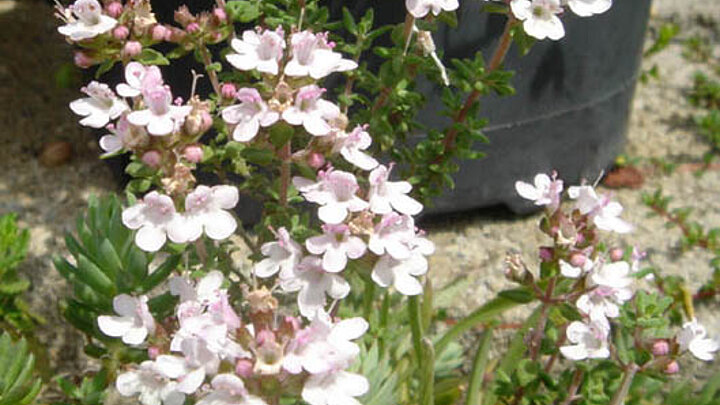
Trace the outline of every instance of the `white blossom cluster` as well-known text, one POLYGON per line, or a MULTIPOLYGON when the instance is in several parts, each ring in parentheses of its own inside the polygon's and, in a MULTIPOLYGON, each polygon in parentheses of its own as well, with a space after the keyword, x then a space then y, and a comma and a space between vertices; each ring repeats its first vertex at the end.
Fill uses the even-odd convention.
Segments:
MULTIPOLYGON (((560 352, 570 360, 606 358, 610 356, 609 341, 611 326, 610 320, 620 316, 620 307, 634 296, 633 287, 637 278, 632 274, 639 270, 639 262, 643 255, 634 250, 630 263, 617 256, 608 261, 594 253, 592 245, 584 250, 571 251, 568 261, 559 258, 559 269, 562 276, 571 279, 584 279, 585 292, 574 303, 584 320, 571 322, 567 327, 566 336, 570 344, 561 347, 560 352)), ((574 209, 587 221, 592 223, 597 229, 619 233, 628 233, 634 228, 620 217, 623 208, 620 203, 613 201, 606 195, 599 195, 591 185, 569 187, 568 196, 575 201, 574 209)), ((516 190, 521 197, 532 201, 539 206, 547 206, 550 213, 555 213, 559 208, 564 185, 561 179, 541 173, 535 176, 533 185, 520 181, 515 183, 516 190)), ((702 360, 712 360, 712 353, 720 349, 720 342, 707 338, 706 329, 694 319, 684 324, 676 339, 680 351, 688 350, 696 357, 702 360)), ((575 232, 576 224, 561 224, 557 232, 557 241, 573 249, 575 244, 582 236, 575 232)))
POLYGON ((523 22, 523 29, 529 35, 537 39, 542 40, 548 38, 552 40, 559 40, 565 36, 565 30, 560 17, 564 12, 566 7, 576 15, 580 17, 589 17, 598 14, 602 14, 611 8, 612 4, 612 0, 512 0, 509 4, 514 17, 523 22))

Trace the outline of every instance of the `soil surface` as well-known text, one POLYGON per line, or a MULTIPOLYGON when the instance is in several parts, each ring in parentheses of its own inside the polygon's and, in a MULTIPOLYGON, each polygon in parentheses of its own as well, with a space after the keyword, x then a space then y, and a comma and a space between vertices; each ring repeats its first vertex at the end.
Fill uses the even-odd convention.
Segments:
MULTIPOLYGON (((0 206, 0 213, 17 212, 22 225, 29 228, 32 236, 29 257, 20 269, 34 284, 27 297, 33 309, 48 320, 37 332, 39 341, 50 350, 50 365, 58 372, 72 374, 98 367, 82 354, 82 337, 62 322, 56 305, 67 292, 61 277, 52 269, 51 256, 65 253, 62 235, 73 228, 74 219, 91 195, 117 191, 118 186, 107 164, 98 159, 97 134, 81 127, 68 107, 68 102, 79 97, 80 78, 69 67, 72 62, 71 47, 63 42, 47 4, 31 1, 15 2, 0 0, 0 113, 0 206), (47 143, 66 140, 72 147, 72 155, 67 163, 53 167, 44 167, 38 159, 47 143), (58 80, 58 72, 70 71, 63 80, 58 80)), ((686 100, 695 71, 708 71, 707 63, 689 61, 683 57, 685 39, 698 35, 719 41, 720 32, 709 16, 720 17, 720 3, 716 0, 655 0, 650 32, 655 32, 663 23, 676 22, 682 31, 664 51, 643 61, 643 71, 658 65, 660 79, 637 85, 625 154, 644 162, 656 157, 675 163, 698 162, 708 146, 698 135, 690 118, 701 111, 686 100)), ((507 251, 520 251, 528 264, 537 263, 537 247, 548 242, 536 228, 540 216, 515 217, 499 209, 446 217, 427 225, 429 236, 436 243, 437 252, 431 259, 431 276, 435 285, 441 286, 459 277, 467 278, 467 287, 457 295, 453 309, 459 315, 469 311, 511 285, 503 276, 503 260, 507 251)), ((650 211, 642 204, 641 195, 662 188, 665 194, 673 197, 672 207, 692 207, 694 219, 708 226, 720 225, 720 172, 711 169, 699 177, 685 166, 670 175, 651 173, 639 189, 623 189, 612 192, 625 208, 624 217, 637 227, 632 234, 611 239, 615 246, 634 245, 648 252, 648 263, 666 274, 677 274, 686 277, 691 288, 697 288, 710 276, 709 255, 701 250, 680 251, 679 242, 681 234, 677 229, 666 229, 664 221, 656 217, 647 217, 650 211)), ((720 337, 720 326, 715 303, 698 309, 698 317, 708 328, 711 336, 720 337)), ((689 362, 684 374, 702 376, 719 366, 709 367, 689 362)), ((505 316, 507 321, 518 320, 525 312, 521 310, 505 316)))

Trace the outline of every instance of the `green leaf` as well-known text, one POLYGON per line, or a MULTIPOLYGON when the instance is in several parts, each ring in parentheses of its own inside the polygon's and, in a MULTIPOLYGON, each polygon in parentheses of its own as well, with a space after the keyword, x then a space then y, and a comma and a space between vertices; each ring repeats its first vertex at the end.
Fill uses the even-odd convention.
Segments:
POLYGON ((467 393, 466 405, 481 405, 483 396, 483 381, 489 358, 489 351, 493 335, 493 328, 491 327, 486 329, 479 341, 477 351, 473 362, 473 366, 470 377, 470 382, 467 393))
POLYGON ((34 366, 35 362, 34 357, 28 350, 26 341, 21 339, 18 343, 13 343, 8 333, 4 333, 0 338, 0 405, 25 405, 31 403, 40 391, 42 385, 39 378, 34 377, 34 366))
POLYGON ((435 347, 435 352, 439 354, 443 351, 446 346, 451 342, 456 340, 461 334, 481 323, 490 321, 503 312, 518 305, 518 302, 500 296, 489 301, 461 320, 446 332, 441 339, 436 342, 435 347))
POLYGON ((261 15, 259 5, 256 1, 231 1, 226 4, 226 10, 231 20, 236 22, 247 23, 252 22, 261 15))
POLYGON ((294 133, 294 128, 291 126, 283 122, 279 122, 274 125, 270 127, 269 136, 271 143, 277 148, 279 148, 286 144, 292 137, 294 133))
POLYGON ((151 290, 167 279, 170 274, 177 268, 180 263, 182 256, 180 255, 172 255, 165 260, 155 271, 148 276, 142 284, 142 289, 145 293, 151 290))
POLYGON ((343 7, 342 11, 343 17, 343 25, 347 31, 356 36, 357 36, 358 32, 357 26, 352 15, 347 7, 343 7))
POLYGON ((241 155, 244 158, 249 162, 263 166, 269 165, 272 161, 274 156, 272 151, 265 149, 261 149, 249 147, 242 150, 241 155))
POLYGON ((114 296, 115 290, 115 284, 108 278, 106 274, 84 255, 80 255, 78 258, 77 274, 80 276, 80 280, 99 293, 108 297, 114 296))
POLYGON ((518 303, 522 304, 531 302, 535 297, 532 291, 527 288, 522 287, 520 288, 502 291, 498 294, 499 296, 518 303))
POLYGON ((141 52, 135 59, 145 65, 169 65, 170 63, 168 59, 161 53, 151 48, 145 47, 141 52))

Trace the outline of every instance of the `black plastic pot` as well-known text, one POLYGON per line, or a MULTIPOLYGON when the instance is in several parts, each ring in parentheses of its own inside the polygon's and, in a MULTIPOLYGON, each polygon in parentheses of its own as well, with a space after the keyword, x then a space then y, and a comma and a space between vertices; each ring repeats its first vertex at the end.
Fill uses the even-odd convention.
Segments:
MULTIPOLYGON (((518 197, 514 189, 514 182, 519 179, 531 180, 535 173, 557 170, 566 183, 577 183, 581 178, 596 179, 621 150, 626 134, 630 106, 637 78, 651 0, 624 1, 620 0, 605 14, 581 19, 569 13, 562 18, 566 29, 566 37, 556 42, 548 40, 537 42, 528 55, 522 57, 512 48, 504 64, 505 68, 517 72, 512 82, 518 93, 506 98, 490 97, 481 100, 481 115, 490 119, 484 132, 490 140, 489 145, 478 145, 488 155, 483 159, 463 162, 455 178, 456 188, 437 199, 429 214, 447 213, 503 204, 517 212, 531 211, 534 207, 518 197)), ((480 12, 484 1, 464 0, 458 13, 459 26, 455 29, 445 27, 433 35, 437 46, 445 51, 445 59, 469 57, 481 50, 488 60, 502 32, 505 17, 480 12)), ((390 2, 377 0, 353 2, 353 11, 360 15, 368 7, 375 7, 375 17, 382 23, 397 23, 404 19, 405 12, 402 1, 390 2)), ((430 102, 419 117, 424 124, 437 128, 448 125, 449 119, 439 116, 441 88, 426 82, 419 84, 430 102)), ((342 0, 332 4, 339 9, 342 0)))

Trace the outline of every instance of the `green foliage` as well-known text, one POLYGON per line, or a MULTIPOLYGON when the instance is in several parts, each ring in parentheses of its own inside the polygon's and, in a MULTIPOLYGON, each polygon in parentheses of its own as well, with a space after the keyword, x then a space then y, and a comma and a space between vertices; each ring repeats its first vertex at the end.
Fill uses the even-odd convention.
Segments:
MULTIPOLYGON (((185 248, 180 244, 169 248, 169 254, 151 273, 150 264, 157 255, 152 255, 142 251, 134 244, 134 233, 122 224, 121 216, 122 208, 118 197, 112 196, 99 199, 91 196, 86 214, 78 217, 75 236, 67 234, 65 239, 67 248, 74 259, 72 263, 59 255, 54 258, 55 267, 68 282, 72 292, 72 297, 61 305, 63 314, 67 321, 87 335, 108 342, 113 341, 98 330, 95 320, 99 314, 113 314, 112 301, 117 294, 145 294, 164 282, 180 263, 180 254, 185 248)), ((169 295, 165 294, 151 299, 149 303, 150 309, 154 316, 163 315, 169 295)))
POLYGON ((0 323, 7 327, 13 328, 18 331, 29 331, 36 322, 44 322, 42 318, 30 312, 26 303, 22 299, 20 295, 30 287, 30 282, 18 273, 17 266, 26 259, 30 234, 26 229, 21 230, 17 225, 15 214, 6 214, 0 217, 0 323))
POLYGON ((63 377, 56 378, 56 382, 59 387, 66 397, 66 400, 52 404, 55 405, 102 405, 105 399, 105 393, 108 383, 108 374, 107 370, 103 368, 102 370, 93 376, 85 376, 77 386, 63 377))
POLYGON ((0 336, 0 405, 23 405, 30 404, 40 391, 42 386, 41 380, 34 375, 35 360, 33 354, 29 352, 27 343, 24 339, 14 343, 7 332, 0 336))
POLYGON ((688 99, 693 105, 708 108, 716 109, 720 107, 720 82, 709 77, 701 72, 696 72, 693 79, 693 87, 688 97, 688 99))
POLYGON ((695 62, 707 62, 712 55, 712 45, 708 39, 699 35, 695 35, 685 40, 684 44, 683 55, 687 60, 695 62))
MULTIPOLYGON (((655 35, 653 44, 644 52, 643 56, 647 58, 657 54, 668 47, 671 42, 680 32, 680 27, 676 24, 672 23, 668 23, 662 25, 655 35)), ((654 64, 651 68, 642 72, 640 78, 641 82, 645 83, 652 78, 657 80, 659 77, 659 72, 657 64, 654 64)))

